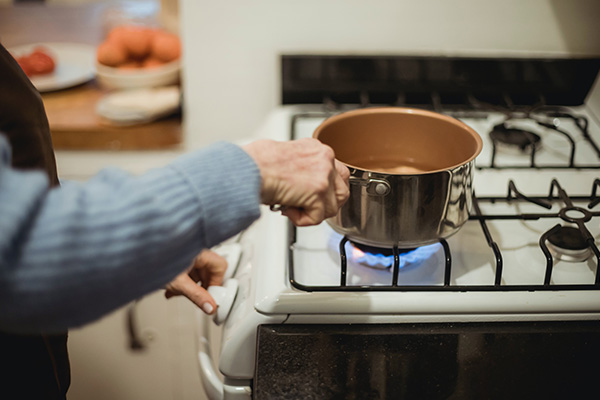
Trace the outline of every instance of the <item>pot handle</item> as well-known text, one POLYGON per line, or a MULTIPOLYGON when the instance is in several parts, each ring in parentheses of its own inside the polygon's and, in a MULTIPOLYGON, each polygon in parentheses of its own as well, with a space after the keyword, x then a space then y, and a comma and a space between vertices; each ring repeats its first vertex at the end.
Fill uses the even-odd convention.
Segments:
POLYGON ((366 187, 367 193, 373 195, 384 196, 388 194, 391 190, 391 186, 387 181, 383 179, 366 178, 361 178, 353 176, 350 176, 349 180, 350 184, 360 185, 366 187))

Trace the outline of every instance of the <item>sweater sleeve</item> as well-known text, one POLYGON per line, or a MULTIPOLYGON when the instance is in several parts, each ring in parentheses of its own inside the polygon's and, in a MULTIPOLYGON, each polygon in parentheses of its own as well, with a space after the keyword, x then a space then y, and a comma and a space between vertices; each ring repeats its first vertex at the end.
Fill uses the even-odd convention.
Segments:
POLYGON ((59 188, 49 190, 46 178, 41 173, 18 171, 9 167, 8 146, 0 134, 0 328, 20 331, 59 330, 84 324, 166 284, 189 265, 195 255, 248 227, 259 215, 260 174, 253 160, 241 149, 235 145, 223 143, 180 157, 167 166, 136 177, 116 169, 106 169, 85 184, 69 183, 59 188))

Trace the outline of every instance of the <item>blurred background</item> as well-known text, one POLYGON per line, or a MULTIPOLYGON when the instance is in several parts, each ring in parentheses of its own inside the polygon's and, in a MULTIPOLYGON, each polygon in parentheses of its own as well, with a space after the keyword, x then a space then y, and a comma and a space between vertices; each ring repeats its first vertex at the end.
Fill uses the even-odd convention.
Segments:
MULTIPOLYGON (((181 153, 221 140, 243 142, 258 136, 268 115, 280 106, 280 55, 285 54, 403 54, 497 56, 542 55, 565 56, 600 55, 600 3, 596 0, 451 0, 376 0, 232 1, 184 0, 66 0, 20 1, 0 0, 0 42, 24 62, 41 45, 56 65, 50 73, 31 73, 30 77, 42 94, 52 131, 60 177, 64 180, 85 180, 106 166, 118 166, 136 174, 164 164, 181 153), (154 39, 141 39, 141 53, 107 46, 117 27, 129 27, 128 39, 143 31, 154 39)), ((92 324, 71 331, 69 344, 72 366, 71 399, 204 399, 196 358, 196 324, 194 307, 183 299, 165 300, 159 291, 121 309, 92 324), (138 350, 131 347, 131 338, 137 339, 138 350)), ((590 100, 592 108, 600 105, 598 89, 590 100)))

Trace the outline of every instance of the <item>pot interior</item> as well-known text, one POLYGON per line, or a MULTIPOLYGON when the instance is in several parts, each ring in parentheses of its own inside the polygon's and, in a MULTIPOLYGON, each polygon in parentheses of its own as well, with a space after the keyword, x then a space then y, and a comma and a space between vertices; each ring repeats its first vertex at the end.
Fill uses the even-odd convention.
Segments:
POLYGON ((336 158, 350 167, 389 174, 420 174, 452 169, 471 161, 481 152, 482 140, 474 130, 460 121, 448 116, 424 110, 394 107, 355 110, 337 115, 326 120, 318 127, 313 136, 331 147, 335 152, 336 158))

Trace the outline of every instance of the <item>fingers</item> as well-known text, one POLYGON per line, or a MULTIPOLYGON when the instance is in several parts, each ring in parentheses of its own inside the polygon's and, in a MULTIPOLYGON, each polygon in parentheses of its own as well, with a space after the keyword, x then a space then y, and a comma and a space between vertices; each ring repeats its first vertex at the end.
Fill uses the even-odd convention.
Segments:
POLYGON ((261 193, 261 199, 264 204, 279 204, 286 207, 284 213, 293 223, 299 226, 315 225, 327 218, 335 215, 348 197, 348 183, 349 171, 344 165, 335 159, 335 155, 333 150, 316 139, 310 138, 306 138, 287 142, 263 141, 257 141, 243 147, 255 161, 260 171, 262 180, 261 193))
POLYGON ((187 274, 181 274, 171 283, 169 288, 164 295, 168 298, 179 295, 183 295, 207 314, 213 314, 217 308, 217 304, 213 298, 208 292, 207 290, 201 287, 187 274))
POLYGON ((284 214, 297 226, 306 226, 318 224, 327 218, 335 216, 340 208, 347 200, 349 196, 349 180, 350 172, 346 166, 335 158, 333 151, 327 146, 322 145, 330 151, 327 155, 329 157, 325 166, 321 171, 329 171, 328 179, 324 182, 320 189, 316 191, 316 200, 307 206, 302 208, 292 208, 287 210, 284 214))
POLYGON ((317 174, 313 174, 313 179, 315 182, 315 187, 312 202, 307 201, 303 207, 288 207, 283 214, 289 218, 296 226, 305 226, 316 225, 320 223, 325 219, 335 216, 340 208, 346 201, 350 195, 348 178, 350 177, 350 172, 344 164, 335 159, 335 155, 331 149, 327 146, 319 144, 329 150, 325 153, 324 166, 320 171, 328 172, 328 177, 321 177, 317 174), (318 179, 324 179, 320 183, 318 179))
POLYGON ((185 272, 179 275, 171 282, 166 287, 165 297, 168 299, 175 296, 183 295, 208 314, 213 314, 217 308, 216 302, 206 289, 210 286, 217 285, 221 285, 223 281, 223 277, 227 267, 227 263, 226 259, 213 251, 209 250, 204 250, 195 258, 188 272, 185 272), (203 286, 198 286, 199 282, 203 286))
POLYGON ((333 205, 331 213, 326 217, 331 217, 338 213, 339 208, 347 201, 349 194, 349 181, 350 171, 345 165, 336 159, 333 160, 334 166, 334 170, 332 179, 333 183, 332 195, 333 197, 331 201, 333 205))
POLYGON ((293 224, 300 227, 304 226, 308 226, 317 225, 325 219, 325 214, 323 208, 312 208, 308 210, 294 207, 290 207, 281 213, 290 219, 293 224))
POLYGON ((213 251, 209 250, 204 250, 194 260, 192 271, 198 272, 192 276, 196 282, 201 282, 203 288, 207 288, 210 286, 222 284, 224 275, 227 268, 227 261, 224 257, 213 251))
POLYGON ((346 201, 349 195, 349 182, 350 172, 347 166, 336 159, 334 159, 334 165, 336 169, 337 173, 336 190, 339 186, 339 198, 342 203, 346 201))

